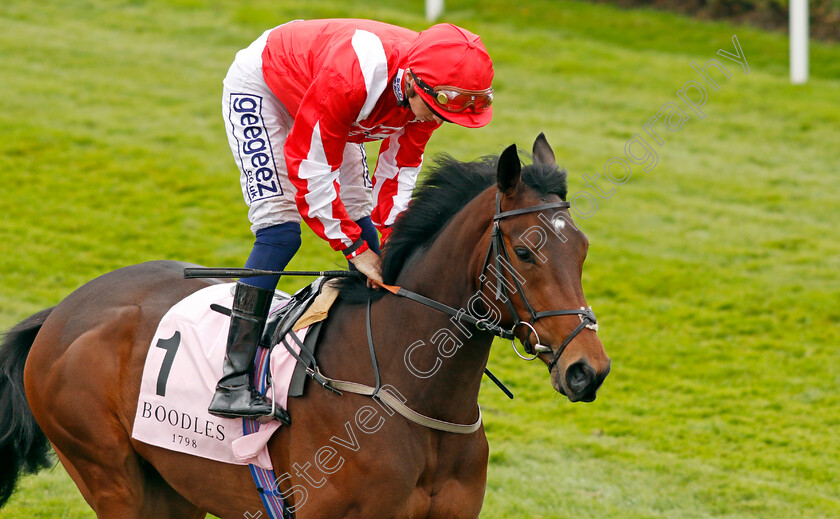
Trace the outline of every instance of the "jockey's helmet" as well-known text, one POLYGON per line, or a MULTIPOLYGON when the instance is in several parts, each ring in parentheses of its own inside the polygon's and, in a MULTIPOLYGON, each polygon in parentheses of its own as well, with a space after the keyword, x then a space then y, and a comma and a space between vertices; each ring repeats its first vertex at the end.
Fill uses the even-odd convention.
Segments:
POLYGON ((414 77, 416 92, 432 109, 446 120, 462 126, 474 128, 486 125, 492 118, 492 104, 493 96, 492 81, 494 74, 492 61, 479 36, 452 24, 436 24, 419 34, 408 51, 408 67, 414 77))

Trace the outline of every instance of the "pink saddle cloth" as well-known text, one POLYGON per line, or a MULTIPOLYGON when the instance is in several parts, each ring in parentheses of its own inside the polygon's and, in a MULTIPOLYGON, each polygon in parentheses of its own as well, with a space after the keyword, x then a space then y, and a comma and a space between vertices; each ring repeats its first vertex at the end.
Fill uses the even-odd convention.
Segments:
MULTIPOLYGON (((265 469, 273 469, 267 447, 270 437, 282 425, 277 420, 261 425, 258 432, 246 436, 243 431, 243 420, 220 418, 207 413, 207 409, 222 373, 230 317, 210 309, 211 304, 232 308, 234 283, 210 286, 192 294, 173 306, 162 319, 152 341, 146 358, 131 438, 147 444, 218 461, 240 465, 253 464, 265 469)), ((272 349, 269 366, 273 385, 266 394, 279 405, 286 409, 289 388, 296 361, 283 345, 272 349)), ((295 332, 302 341, 308 328, 295 332)), ((297 344, 289 340, 295 350, 299 351, 297 344)))

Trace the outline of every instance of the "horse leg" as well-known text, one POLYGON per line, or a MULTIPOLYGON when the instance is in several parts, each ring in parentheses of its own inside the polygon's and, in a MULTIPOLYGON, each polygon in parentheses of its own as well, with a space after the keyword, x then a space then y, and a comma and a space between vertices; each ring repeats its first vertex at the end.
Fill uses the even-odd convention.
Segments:
POLYGON ((143 467, 146 474, 144 490, 143 517, 171 519, 199 519, 206 517, 206 512, 200 509, 188 501, 171 487, 150 464, 144 463, 143 467))
POLYGON ((93 507, 93 503, 92 494, 85 484, 79 472, 66 456, 52 443, 52 447, 62 465, 79 490, 85 500, 92 509, 93 507))
POLYGON ((154 517, 160 519, 203 518, 207 514, 189 502, 168 485, 152 466, 142 460, 133 450, 125 437, 122 448, 95 449, 79 452, 79 444, 69 447, 63 444, 56 451, 61 461, 87 501, 100 519, 137 519, 154 517), (66 456, 62 450, 75 452, 73 456, 66 456))
POLYGON ((113 366, 122 366, 127 358, 141 353, 132 349, 130 339, 140 310, 136 307, 126 306, 100 312, 102 322, 92 326, 81 319, 64 319, 61 305, 50 316, 35 339, 24 370, 24 383, 31 410, 38 423, 59 454, 60 459, 86 499, 100 519, 122 519, 200 517, 204 514, 169 487, 157 473, 141 459, 131 444, 129 419, 125 415, 134 416, 124 403, 121 391, 129 383, 113 366), (74 327, 84 328, 75 333, 66 333, 74 327))
MULTIPOLYGON (((141 463, 145 476, 143 483, 143 494, 142 517, 169 518, 203 518, 206 514, 190 503, 179 494, 175 492, 151 466, 141 463)), ((63 466, 79 489, 84 498, 91 508, 96 509, 93 497, 79 471, 72 463, 60 450, 53 446, 54 450, 63 466)))

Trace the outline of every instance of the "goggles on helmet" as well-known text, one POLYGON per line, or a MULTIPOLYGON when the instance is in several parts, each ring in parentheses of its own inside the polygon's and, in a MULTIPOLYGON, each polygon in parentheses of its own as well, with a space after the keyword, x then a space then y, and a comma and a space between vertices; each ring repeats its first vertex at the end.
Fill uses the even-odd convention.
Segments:
POLYGON ((482 90, 467 90, 452 86, 442 86, 432 87, 420 79, 417 75, 412 73, 416 85, 418 86, 433 99, 437 107, 447 112, 454 113, 461 113, 470 108, 473 113, 481 113, 488 109, 492 103, 493 99, 493 91, 492 87, 482 90))

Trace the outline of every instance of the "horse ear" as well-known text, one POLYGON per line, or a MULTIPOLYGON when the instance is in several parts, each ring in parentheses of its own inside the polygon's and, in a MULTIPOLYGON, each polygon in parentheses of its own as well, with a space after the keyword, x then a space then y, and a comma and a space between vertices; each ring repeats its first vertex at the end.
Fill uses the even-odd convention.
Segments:
POLYGON ((541 132, 536 139, 533 146, 533 155, 535 163, 552 166, 556 166, 556 159, 554 153, 547 140, 543 132, 541 132))
POLYGON ((503 194, 510 195, 515 191, 520 180, 521 166, 516 146, 517 145, 513 144, 504 150, 499 159, 497 170, 497 182, 498 188, 503 194))

